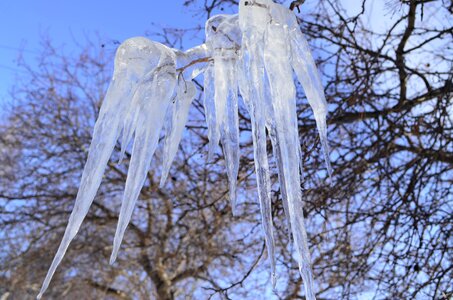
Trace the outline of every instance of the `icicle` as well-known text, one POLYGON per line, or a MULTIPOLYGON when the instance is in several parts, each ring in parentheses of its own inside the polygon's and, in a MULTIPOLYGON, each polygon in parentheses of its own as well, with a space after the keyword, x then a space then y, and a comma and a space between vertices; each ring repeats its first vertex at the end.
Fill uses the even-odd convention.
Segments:
POLYGON ((166 131, 167 131, 164 142, 163 156, 164 154, 162 172, 160 184, 160 187, 163 187, 169 172, 172 163, 176 154, 187 120, 190 106, 196 94, 196 88, 194 83, 190 81, 186 81, 180 76, 178 80, 177 92, 175 102, 171 104, 171 120, 166 131))
POLYGON ((132 214, 135 203, 139 196, 140 191, 146 179, 146 175, 159 140, 160 133, 165 119, 165 115, 171 100, 176 83, 175 60, 174 53, 167 48, 162 50, 162 54, 158 66, 153 73, 147 75, 142 81, 136 92, 133 101, 141 102, 138 118, 138 126, 135 131, 135 138, 132 153, 131 161, 129 167, 116 234, 115 235, 112 254, 109 262, 113 264, 116 259, 123 236, 132 214))
MULTIPOLYGON (((287 225, 289 234, 289 242, 291 239, 291 223, 288 200, 288 194, 286 188, 285 181, 286 183, 284 171, 279 171, 278 174, 280 189, 282 196, 282 200, 284 213, 287 221, 287 225)), ((276 161, 277 167, 278 170, 283 170, 283 159, 282 154, 280 148, 280 143, 277 134, 276 128, 274 126, 267 130, 269 130, 272 145, 273 149, 273 154, 276 161)))
POLYGON ((286 199, 286 206, 289 213, 290 221, 292 213, 291 209, 293 203, 301 198, 300 187, 300 176, 298 170, 294 165, 298 166, 299 162, 297 120, 295 113, 295 89, 292 78, 292 72, 289 62, 287 52, 287 45, 285 39, 285 33, 282 24, 278 23, 273 19, 268 23, 264 41, 264 59, 266 71, 268 77, 270 90, 272 98, 272 106, 274 115, 272 116, 274 128, 273 133, 275 134, 274 141, 279 176, 286 199))
POLYGON ((140 114, 146 104, 146 100, 144 99, 142 94, 146 93, 144 87, 152 78, 156 71, 156 67, 147 74, 143 78, 134 91, 133 99, 132 103, 128 107, 123 122, 123 129, 121 141, 121 147, 119 159, 120 164, 124 158, 125 153, 127 148, 131 141, 138 124, 140 114))
POLYGON ((233 59, 226 62, 228 66, 226 67, 227 71, 227 76, 230 94, 226 103, 227 107, 227 111, 224 122, 224 128, 222 131, 222 142, 229 181, 229 194, 233 215, 237 215, 237 181, 239 170, 240 157, 239 134, 238 103, 237 73, 237 61, 233 59))
POLYGON ((298 135, 298 128, 296 111, 295 88, 293 81, 292 69, 289 58, 291 53, 291 50, 287 42, 288 34, 285 21, 289 11, 285 8, 279 5, 270 5, 270 11, 272 18, 268 24, 265 36, 264 58, 266 70, 268 74, 276 127, 278 143, 280 150, 281 163, 279 165, 279 175, 283 178, 286 189, 288 208, 294 240, 296 246, 301 274, 304 280, 304 285, 307 299, 311 300, 315 298, 313 290, 312 277, 309 258, 308 247, 302 247, 307 244, 304 222, 298 221, 302 217, 301 186, 299 169, 300 161, 300 143, 298 135))
POLYGON ((206 24, 206 43, 209 51, 213 57, 214 79, 215 87, 214 98, 216 121, 216 127, 220 129, 220 133, 229 183, 229 194, 233 215, 236 215, 237 179, 239 168, 239 132, 238 109, 237 95, 238 91, 237 80, 237 62, 239 58, 239 54, 241 38, 241 33, 237 27, 238 23, 238 16, 231 16, 221 15, 209 19, 206 24))
POLYGON ((83 171, 80 185, 73 210, 70 217, 62 240, 44 281, 39 294, 36 298, 40 299, 47 288, 53 275, 64 256, 70 243, 77 233, 83 220, 87 214, 101 182, 107 163, 113 150, 122 126, 122 121, 125 116, 126 109, 130 104, 132 98, 133 86, 147 71, 155 65, 150 58, 153 54, 152 42, 144 38, 131 38, 126 41, 118 48, 115 59, 115 68, 113 78, 103 102, 99 115, 94 128, 92 141, 89 149, 87 161, 83 171), (131 57, 139 57, 132 65, 130 60, 131 57))
MULTIPOLYGON (((217 114, 215 99, 215 66, 214 62, 208 63, 208 65, 204 74, 204 106, 206 121, 208 129, 208 137, 209 141, 208 150, 208 160, 212 161, 217 146, 218 146, 220 139, 220 120, 217 114)), ((217 27, 224 19, 222 15, 218 15, 208 19, 205 25, 206 43, 208 56, 212 54, 214 48, 211 44, 213 40, 212 36, 216 34, 217 27)))
POLYGON ((215 99, 216 115, 218 120, 221 133, 222 146, 225 158, 225 162, 229 181, 229 193, 233 214, 236 215, 236 207, 237 179, 239 167, 239 132, 238 113, 237 90, 236 75, 237 71, 236 66, 236 60, 232 59, 226 59, 219 57, 215 59, 215 99))
POLYGON ((255 166, 257 179, 262 220, 272 275, 272 283, 274 287, 276 283, 275 262, 275 257, 270 189, 270 182, 269 169, 266 146, 265 115, 265 108, 262 102, 264 97, 264 88, 263 81, 264 77, 263 52, 263 39, 265 24, 269 23, 269 16, 267 10, 263 7, 271 1, 261 1, 259 6, 255 1, 251 3, 245 0, 241 0, 239 10, 239 25, 242 31, 243 35, 242 45, 243 49, 243 59, 242 63, 246 64, 242 70, 248 73, 242 77, 248 79, 250 83, 248 89, 244 94, 249 96, 249 99, 245 100, 249 105, 252 127, 255 166))
MULTIPOLYGON (((273 151, 273 155, 277 165, 277 170, 283 170, 283 160, 280 148, 280 144, 277 133, 274 110, 272 102, 272 98, 270 94, 270 89, 268 81, 266 77, 264 81, 265 85, 265 101, 262 102, 265 104, 266 114, 266 125, 272 145, 273 151)), ((278 176, 284 212, 286 218, 289 235, 289 242, 291 239, 291 228, 290 215, 288 205, 288 199, 285 182, 285 176, 283 172, 278 172, 278 176)))
POLYGON ((169 113, 170 115, 167 121, 163 153, 164 155, 161 179, 159 187, 163 187, 169 172, 172 163, 176 154, 188 116, 190 106, 196 94, 196 89, 195 84, 190 80, 203 72, 208 64, 202 61, 209 57, 206 45, 202 45, 194 47, 184 52, 174 49, 176 57, 176 65, 178 73, 178 83, 176 92, 173 103, 171 105, 169 113), (195 64, 192 62, 199 62, 195 64))
POLYGON ((110 85, 109 90, 105 98, 105 109, 101 111, 98 120, 95 125, 92 142, 90 147, 87 161, 85 165, 73 210, 70 217, 62 240, 48 272, 42 286, 39 294, 36 298, 40 299, 48 287, 53 275, 64 256, 70 243, 77 233, 90 207, 101 182, 106 166, 115 145, 117 138, 121 116, 120 101, 127 92, 115 79, 110 85), (116 110, 114 113, 109 110, 116 110))
POLYGON ((287 11, 283 21, 289 26, 289 42, 290 40, 292 54, 290 54, 292 66, 297 76, 299 81, 302 85, 308 101, 313 111, 315 118, 317 127, 319 134, 322 147, 329 176, 332 177, 332 170, 329 157, 329 148, 327 138, 327 133, 326 116, 328 111, 327 104, 319 74, 308 44, 298 25, 295 15, 291 11, 287 11))
MULTIPOLYGON (((222 83, 219 77, 215 76, 215 72, 220 73, 219 64, 222 64, 222 57, 228 58, 233 60, 237 60, 239 54, 242 35, 238 25, 238 15, 217 15, 207 20, 205 28, 206 34, 206 45, 209 55, 213 56, 218 62, 217 67, 215 62, 211 63, 205 71, 205 80, 204 84, 205 92, 204 103, 205 111, 208 127, 209 146, 208 159, 211 160, 220 139, 220 130, 224 117, 225 110, 220 108, 225 106, 221 104, 216 104, 215 95, 220 93, 215 91, 220 87, 214 87, 216 83, 222 83)), ((237 90, 237 78, 229 84, 234 84, 237 90)), ((231 87, 223 87, 227 91, 231 87)), ((234 63, 230 65, 233 67, 234 63)))
POLYGON ((208 150, 208 160, 211 161, 213 157, 216 148, 219 142, 220 138, 220 131, 217 125, 216 118, 215 106, 214 97, 214 70, 212 62, 207 68, 204 74, 204 102, 203 102, 205 113, 206 121, 208 129, 208 137, 209 141, 208 150))

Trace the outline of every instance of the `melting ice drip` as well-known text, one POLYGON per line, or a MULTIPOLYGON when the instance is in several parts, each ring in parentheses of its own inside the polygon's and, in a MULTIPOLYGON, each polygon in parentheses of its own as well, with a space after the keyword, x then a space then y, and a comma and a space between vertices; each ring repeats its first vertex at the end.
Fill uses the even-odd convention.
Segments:
POLYGON ((93 136, 74 207, 61 243, 45 279, 38 298, 45 292, 70 243, 77 233, 93 201, 116 142, 121 134, 121 158, 133 139, 132 152, 110 264, 115 261, 127 226, 145 179, 162 130, 165 134, 163 167, 161 185, 165 182, 182 136, 191 103, 196 94, 196 88, 191 79, 204 72, 204 106, 208 131, 210 157, 221 142, 226 162, 229 181, 229 196, 233 212, 236 213, 236 192, 239 158, 238 91, 244 101, 251 117, 255 166, 262 220, 272 275, 272 282, 275 287, 275 262, 268 155, 266 148, 266 128, 272 143, 274 157, 277 163, 283 206, 294 241, 300 273, 303 279, 307 299, 315 299, 309 251, 302 208, 301 193, 300 142, 298 132, 296 109, 296 91, 293 79, 293 71, 302 85, 310 105, 313 110, 329 174, 331 170, 328 154, 326 119, 327 105, 318 73, 307 42, 300 30, 295 16, 290 10, 269 0, 249 1, 240 0, 239 15, 216 15, 206 22, 206 42, 183 53, 142 37, 130 38, 118 47, 115 59, 114 73, 94 128, 93 136))

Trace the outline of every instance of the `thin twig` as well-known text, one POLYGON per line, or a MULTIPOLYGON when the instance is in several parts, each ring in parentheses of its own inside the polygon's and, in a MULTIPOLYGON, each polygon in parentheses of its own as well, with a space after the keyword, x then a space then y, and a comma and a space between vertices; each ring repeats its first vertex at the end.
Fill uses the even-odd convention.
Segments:
POLYGON ((293 11, 295 7, 296 8, 297 7, 299 14, 300 12, 300 10, 299 5, 300 7, 303 3, 304 5, 305 0, 295 0, 297 1, 293 1, 290 5, 290 8, 289 9, 293 11))
POLYGON ((195 64, 205 62, 209 62, 213 60, 211 57, 203 57, 205 58, 200 58, 192 61, 188 64, 182 67, 177 69, 176 71, 178 72, 182 72, 186 70, 188 68, 195 64))

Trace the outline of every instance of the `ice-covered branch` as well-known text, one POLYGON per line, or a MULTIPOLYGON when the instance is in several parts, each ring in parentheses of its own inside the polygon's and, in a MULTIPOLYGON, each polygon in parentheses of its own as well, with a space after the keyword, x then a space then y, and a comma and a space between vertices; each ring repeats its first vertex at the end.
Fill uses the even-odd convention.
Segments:
POLYGON ((136 202, 147 177, 147 173, 162 132, 164 133, 162 175, 159 187, 163 187, 179 145, 188 116, 191 104, 197 93, 195 84, 190 80, 204 72, 204 106, 208 131, 210 158, 221 142, 229 184, 229 196, 233 213, 237 215, 237 179, 239 170, 240 152, 238 109, 238 92, 242 96, 251 118, 254 160, 259 202, 266 245, 274 287, 276 282, 276 270, 272 216, 271 185, 267 146, 268 134, 271 141, 282 193, 283 206, 294 241, 300 273, 304 283, 306 299, 315 300, 314 286, 307 235, 304 222, 301 188, 301 151, 298 129, 294 73, 302 85, 309 103, 313 111, 326 161, 328 173, 332 174, 328 153, 326 116, 328 111, 321 81, 307 42, 301 32, 292 10, 305 1, 293 1, 290 10, 269 0, 240 0, 238 15, 216 15, 206 22, 206 43, 183 52, 144 38, 131 38, 119 46, 115 59, 114 73, 93 132, 93 137, 74 208, 60 246, 45 279, 38 298, 45 292, 56 269, 85 217, 99 187, 105 168, 120 135, 122 135, 121 157, 132 143, 132 152, 113 249, 110 262, 114 263, 136 202))
POLYGON ((185 71, 189 68, 197 64, 204 63, 208 63, 214 60, 210 57, 204 57, 202 58, 196 59, 192 61, 186 65, 177 69, 176 70, 177 73, 181 73, 185 71))

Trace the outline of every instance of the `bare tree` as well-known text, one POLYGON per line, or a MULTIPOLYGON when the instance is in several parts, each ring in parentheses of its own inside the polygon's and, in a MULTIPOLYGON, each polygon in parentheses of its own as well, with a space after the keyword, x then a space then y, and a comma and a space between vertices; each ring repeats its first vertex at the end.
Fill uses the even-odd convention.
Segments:
MULTIPOLYGON (((348 15, 339 2, 321 0, 309 14, 302 12, 301 27, 309 39, 324 79, 330 110, 329 128, 334 174, 331 184, 326 184, 314 121, 301 90, 299 118, 304 152, 304 202, 319 299, 353 299, 360 296, 381 299, 448 299, 453 293, 452 239, 453 171, 453 108, 452 94, 453 65, 451 5, 448 1, 386 1, 388 26, 383 31, 376 32, 366 21, 369 2, 361 1, 357 15, 348 15)), ((240 215, 232 218, 227 200, 227 184, 221 155, 212 164, 206 161, 206 132, 200 100, 191 111, 189 127, 172 171, 172 178, 164 189, 158 189, 159 159, 153 164, 130 225, 117 264, 107 265, 127 165, 109 164, 102 186, 86 221, 53 280, 47 297, 84 298, 184 299, 189 298, 263 298, 303 299, 302 283, 294 261, 277 183, 272 193, 278 255, 279 284, 275 293, 270 290, 268 273, 255 193, 249 119, 245 110, 241 108, 242 154, 240 177, 240 215)), ((29 76, 17 89, 8 119, 1 124, 0 147, 2 169, 0 187, 0 223, 4 248, 0 257, 0 291, 18 299, 35 296, 60 239, 73 203, 91 132, 110 74, 111 53, 95 44, 88 47, 76 58, 65 57, 48 44, 39 69, 27 69, 29 76)), ((208 16, 221 9, 228 11, 235 1, 185 1, 208 16)))

